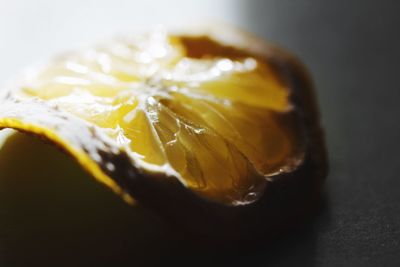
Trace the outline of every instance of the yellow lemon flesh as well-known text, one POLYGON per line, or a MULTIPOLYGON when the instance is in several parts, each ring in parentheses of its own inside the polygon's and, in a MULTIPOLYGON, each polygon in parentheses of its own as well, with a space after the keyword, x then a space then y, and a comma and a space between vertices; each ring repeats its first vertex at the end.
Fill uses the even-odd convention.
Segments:
POLYGON ((303 150, 300 130, 293 115, 289 88, 284 84, 272 65, 261 58, 232 47, 225 46, 207 37, 190 37, 170 35, 162 30, 134 37, 117 39, 107 44, 62 56, 26 75, 16 86, 5 92, 0 102, 0 128, 9 127, 39 135, 55 143, 69 153, 96 178, 131 202, 133 198, 111 173, 118 167, 99 151, 111 154, 127 154, 134 170, 149 174, 163 174, 164 179, 177 179, 185 186, 204 198, 230 205, 239 205, 252 202, 258 199, 270 177, 295 169, 303 161, 303 150))

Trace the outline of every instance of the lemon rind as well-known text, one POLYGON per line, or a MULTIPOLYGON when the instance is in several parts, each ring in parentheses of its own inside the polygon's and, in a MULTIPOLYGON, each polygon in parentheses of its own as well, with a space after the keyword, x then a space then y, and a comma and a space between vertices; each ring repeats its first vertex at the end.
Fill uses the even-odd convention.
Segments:
MULTIPOLYGON (((9 128, 28 133, 41 137, 55 144, 62 149, 80 164, 80 166, 95 178, 99 182, 103 184, 110 189, 128 203, 133 205, 136 201, 125 191, 110 177, 101 169, 101 163, 94 160, 89 153, 86 153, 83 148, 79 146, 67 138, 63 137, 60 133, 50 127, 43 126, 43 124, 39 125, 38 123, 27 122, 24 120, 31 120, 28 118, 19 118, 18 113, 19 104, 7 103, 7 99, 0 108, 0 129, 9 128), (14 113, 14 116, 9 114, 7 113, 14 113), (16 110, 13 111, 13 106, 16 110)), ((27 108, 33 106, 32 103, 27 103, 27 108)), ((70 134, 75 135, 74 130, 71 130, 70 134)), ((48 114, 37 115, 40 117, 46 116, 48 114)))

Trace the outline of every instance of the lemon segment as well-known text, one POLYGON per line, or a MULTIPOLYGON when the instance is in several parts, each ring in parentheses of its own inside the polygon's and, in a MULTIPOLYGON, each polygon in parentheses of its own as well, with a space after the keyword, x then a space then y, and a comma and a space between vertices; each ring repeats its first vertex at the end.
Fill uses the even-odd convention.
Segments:
POLYGON ((184 38, 169 35, 163 31, 131 38, 118 39, 113 42, 80 52, 65 55, 54 60, 7 93, 0 103, 6 103, 12 112, 1 112, 5 105, 0 106, 0 127, 11 127, 41 135, 62 146, 100 181, 126 197, 127 193, 110 174, 102 172, 108 162, 95 160, 81 142, 97 143, 97 138, 105 138, 112 150, 127 154, 135 168, 147 173, 166 172, 166 179, 173 177, 202 197, 229 205, 240 205, 257 200, 265 187, 267 178, 282 172, 289 171, 301 164, 303 157, 301 134, 291 113, 290 90, 280 79, 272 65, 250 54, 230 52, 223 53, 226 49, 211 39, 203 38, 200 46, 187 45, 184 38), (100 134, 81 141, 79 127, 93 129, 100 134), (28 103, 34 103, 47 111, 32 115, 28 103), (68 118, 60 124, 69 124, 67 129, 51 122, 59 120, 60 115, 68 118))

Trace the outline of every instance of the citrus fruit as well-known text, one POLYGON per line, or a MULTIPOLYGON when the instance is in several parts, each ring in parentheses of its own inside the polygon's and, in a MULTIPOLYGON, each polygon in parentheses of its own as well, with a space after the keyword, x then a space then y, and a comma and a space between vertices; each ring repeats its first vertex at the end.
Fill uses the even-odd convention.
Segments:
MULTIPOLYGON (((298 182, 308 175, 308 181, 320 181, 324 174, 324 161, 323 142, 311 89, 305 73, 297 62, 285 53, 245 34, 234 31, 211 31, 195 35, 170 34, 162 29, 150 33, 116 39, 94 47, 62 55, 28 73, 4 91, 0 104, 0 128, 12 128, 38 136, 58 146, 80 163, 83 168, 131 204, 135 201, 176 219, 178 214, 198 222, 205 212, 210 214, 211 222, 222 216, 226 219, 246 207, 253 207, 265 202, 265 195, 277 184, 298 173, 298 182), (304 168, 310 169, 305 175, 301 174, 304 168)), ((306 188, 314 188, 316 182, 306 188)))

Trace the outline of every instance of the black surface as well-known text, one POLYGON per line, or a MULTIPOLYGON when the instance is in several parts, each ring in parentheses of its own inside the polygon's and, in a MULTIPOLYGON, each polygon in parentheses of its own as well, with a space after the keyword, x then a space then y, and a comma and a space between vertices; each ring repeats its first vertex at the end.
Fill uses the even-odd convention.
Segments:
MULTIPOLYGON (((66 203, 67 196, 54 196, 51 189, 39 189, 26 192, 10 181, 1 183, 11 193, 3 194, 1 199, 0 264, 4 262, 5 266, 141 266, 174 264, 180 266, 400 266, 400 208, 399 149, 400 125, 398 121, 400 94, 398 78, 400 69, 400 40, 399 36, 400 10, 398 1, 297 1, 289 0, 257 1, 253 0, 244 5, 243 14, 247 19, 247 27, 266 38, 277 42, 298 54, 309 68, 315 80, 327 136, 331 168, 321 209, 316 216, 271 244, 252 246, 246 243, 248 250, 223 250, 219 247, 211 248, 190 245, 179 237, 166 235, 159 223, 149 219, 138 219, 143 211, 135 215, 100 187, 93 188, 93 184, 80 184, 82 173, 78 174, 74 184, 92 189, 89 195, 83 194, 76 188, 68 189, 76 200, 66 203), (38 210, 48 196, 54 200, 38 210), (70 221, 72 216, 79 217, 81 221, 70 221), (89 199, 100 199, 100 203, 93 203, 89 199), (43 199, 31 197, 39 195, 44 194, 43 199), (26 195, 26 199, 21 200, 20 195, 26 195)), ((24 153, 7 154, 3 151, 0 155, 0 160, 17 160, 23 164, 24 153)), ((7 146, 27 147, 36 145, 19 136, 7 146)), ((30 172, 22 168, 16 172, 3 166, 2 170, 11 172, 9 176, 27 176, 30 172)), ((37 149, 51 165, 57 153, 37 149)), ((69 161, 65 159, 57 168, 74 170, 69 161)), ((47 184, 54 172, 44 174, 42 184, 47 184)))

